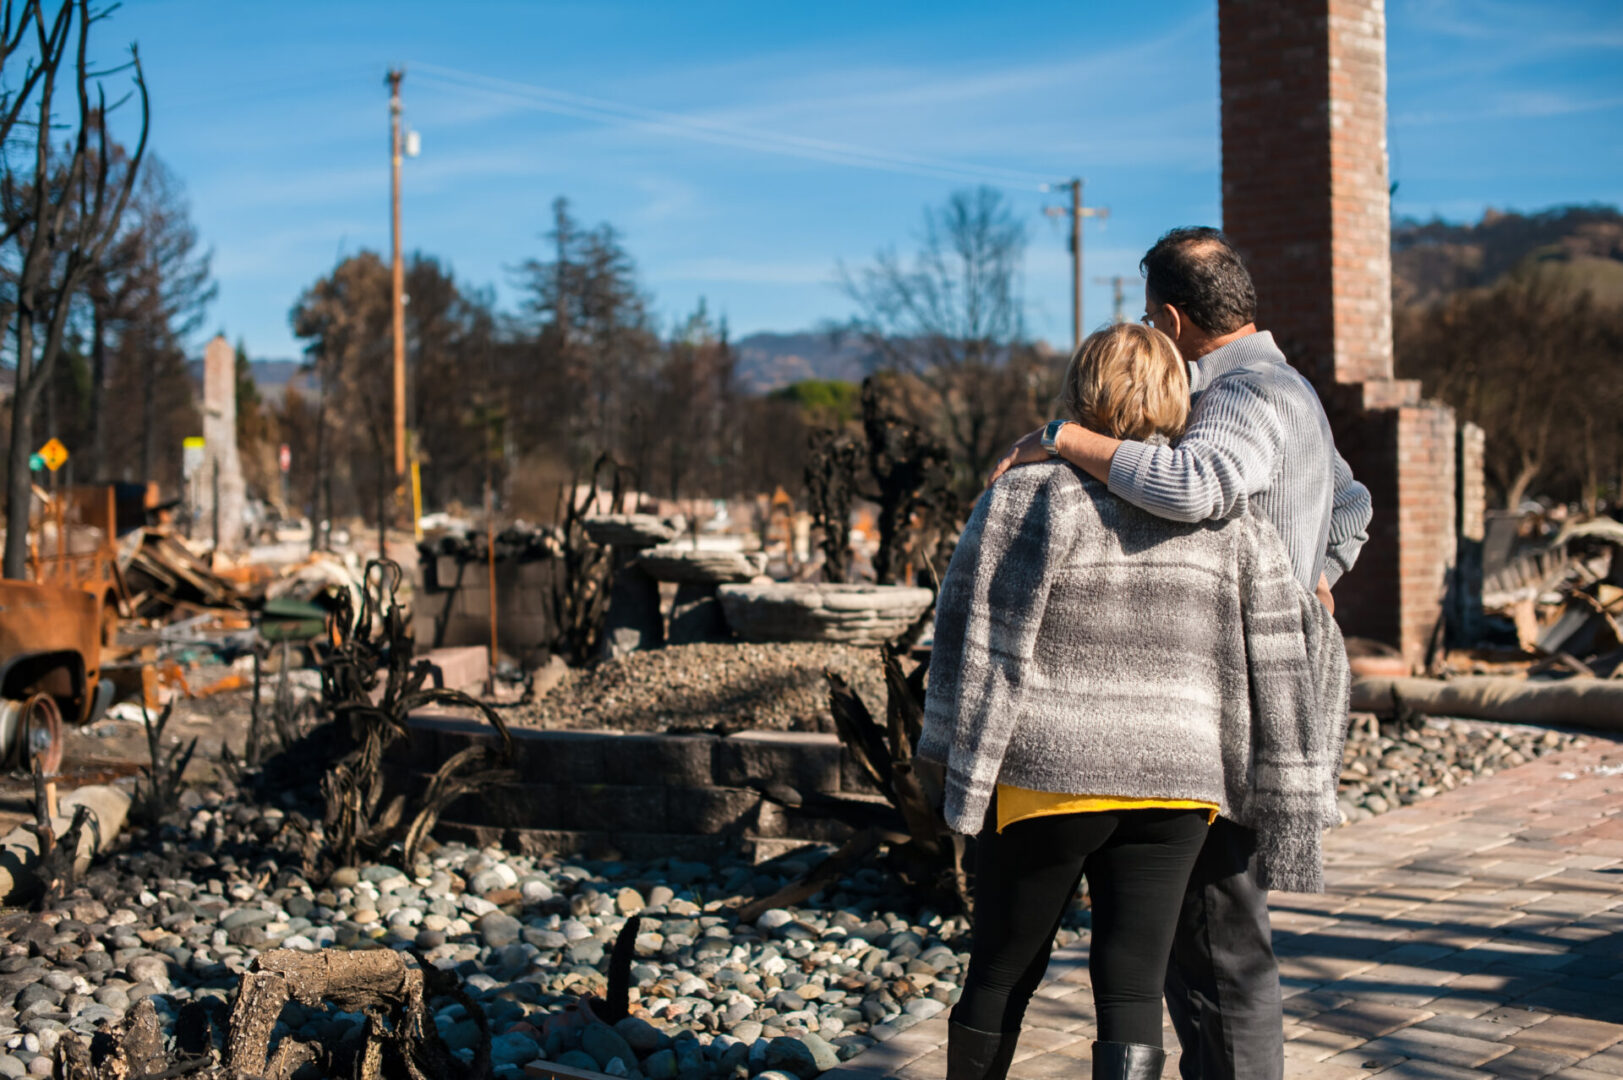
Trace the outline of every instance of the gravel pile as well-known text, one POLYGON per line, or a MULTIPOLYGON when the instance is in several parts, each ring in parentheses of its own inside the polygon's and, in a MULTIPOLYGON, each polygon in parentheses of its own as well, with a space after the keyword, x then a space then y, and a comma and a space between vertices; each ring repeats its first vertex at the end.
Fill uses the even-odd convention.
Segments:
MULTIPOLYGON (((139 848, 114 855, 53 912, 0 917, 0 1076, 48 1075, 53 1047, 67 1030, 88 1036, 102 1023, 116 1023, 141 999, 151 999, 167 1033, 190 1002, 211 1010, 222 1028, 239 976, 260 951, 275 948, 418 948, 434 964, 455 970, 492 1022, 498 1077, 518 1077, 525 1063, 541 1058, 619 1075, 660 1080, 809 1077, 945 1009, 956 1000, 967 963, 968 931, 962 919, 921 909, 878 869, 859 869, 813 906, 769 911, 753 924, 741 924, 721 904, 721 897, 772 892, 809 868, 791 860, 757 868, 740 860, 624 862, 535 859, 447 844, 410 873, 386 864, 343 868, 318 888, 290 869, 302 835, 288 812, 228 800, 211 791, 162 829, 136 838, 139 848), (632 1016, 611 1029, 564 1008, 584 993, 605 994, 609 949, 629 914, 643 917, 632 972, 632 1016)), ((288 1006, 281 1031, 338 1040, 360 1037, 364 1017, 288 1006)), ((438 1028, 458 1055, 471 1060, 478 1030, 460 1004, 435 1002, 438 1028)), ((1079 910, 1059 936, 1068 944, 1087 917, 1079 910)))
POLYGON ((822 732, 834 731, 828 708, 825 668, 843 676, 872 708, 882 708, 885 696, 879 650, 826 643, 683 644, 634 653, 584 669, 570 669, 556 686, 535 704, 512 710, 509 719, 514 725, 558 729, 615 729, 623 731, 720 730, 747 729, 822 732))
POLYGON ((1344 752, 1339 799, 1343 824, 1356 821, 1431 797, 1553 752, 1583 744, 1583 737, 1553 730, 1467 721, 1428 719, 1418 723, 1378 723, 1373 715, 1355 714, 1344 752))

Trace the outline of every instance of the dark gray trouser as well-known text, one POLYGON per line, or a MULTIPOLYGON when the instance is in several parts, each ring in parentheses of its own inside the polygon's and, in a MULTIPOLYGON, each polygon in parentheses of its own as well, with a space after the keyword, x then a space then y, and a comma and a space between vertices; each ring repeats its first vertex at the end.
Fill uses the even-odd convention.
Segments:
POLYGON ((1220 817, 1211 827, 1188 884, 1181 909, 1165 985, 1166 1003, 1181 1046, 1180 1072, 1183 1080, 1283 1080, 1283 1018, 1278 966, 1272 945, 1266 892, 1254 878, 1254 837, 1251 831, 1220 817))

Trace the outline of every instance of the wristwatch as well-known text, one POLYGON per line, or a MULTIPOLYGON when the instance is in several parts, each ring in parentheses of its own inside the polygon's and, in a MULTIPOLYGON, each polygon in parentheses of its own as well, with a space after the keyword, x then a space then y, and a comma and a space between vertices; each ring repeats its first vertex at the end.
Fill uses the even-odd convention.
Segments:
POLYGON ((1059 433, 1064 426, 1073 422, 1067 419, 1056 419, 1046 423, 1041 436, 1041 444, 1051 457, 1055 457, 1059 455, 1057 440, 1059 433))

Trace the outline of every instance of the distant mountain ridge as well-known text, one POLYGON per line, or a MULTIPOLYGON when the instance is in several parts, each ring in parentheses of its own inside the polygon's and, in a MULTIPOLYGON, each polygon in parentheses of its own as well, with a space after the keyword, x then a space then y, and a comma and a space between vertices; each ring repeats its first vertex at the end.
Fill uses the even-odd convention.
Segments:
MULTIPOLYGON (((288 386, 299 379, 303 361, 283 359, 268 360, 249 360, 250 375, 262 398, 273 403, 280 402, 288 386)), ((203 362, 201 357, 187 361, 187 369, 200 394, 203 378, 203 362)))
POLYGON ((1612 299, 1623 267, 1623 213, 1610 206, 1562 206, 1531 214, 1488 212, 1475 224, 1409 221, 1394 221, 1392 232, 1393 301, 1398 306, 1432 303, 1454 292, 1489 286, 1511 271, 1530 262, 1545 265, 1595 289, 1598 299, 1612 299))
POLYGON ((764 394, 807 379, 836 380, 859 382, 880 365, 880 356, 856 335, 835 335, 829 332, 808 331, 796 333, 757 332, 733 342, 736 359, 736 376, 742 389, 751 394, 764 394))
MULTIPOLYGON (((807 379, 838 380, 859 382, 879 366, 879 356, 856 335, 841 335, 838 341, 827 331, 807 331, 790 333, 759 332, 734 341, 736 375, 742 389, 748 394, 765 394, 807 379)), ((302 360, 251 360, 250 367, 254 381, 265 399, 279 402, 289 385, 301 381, 302 360)), ((193 362, 194 379, 201 380, 201 360, 193 362)))
POLYGON ((295 360, 281 359, 277 360, 250 360, 250 374, 262 396, 268 400, 280 400, 285 393, 287 386, 298 378, 303 362, 295 360))

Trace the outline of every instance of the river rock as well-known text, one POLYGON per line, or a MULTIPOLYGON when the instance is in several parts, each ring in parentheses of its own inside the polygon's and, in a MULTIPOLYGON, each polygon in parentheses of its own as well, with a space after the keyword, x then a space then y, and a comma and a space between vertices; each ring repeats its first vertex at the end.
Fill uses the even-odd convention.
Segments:
POLYGON ((581 1048, 597 1062, 598 1068, 606 1070, 614 1059, 618 1059, 627 1066, 636 1065, 637 1057, 627 1040, 612 1028, 597 1021, 588 1025, 581 1031, 581 1048))
POLYGON ((494 911, 481 916, 478 921, 477 926, 487 945, 493 948, 501 948, 517 941, 523 925, 515 918, 499 911, 494 911))

